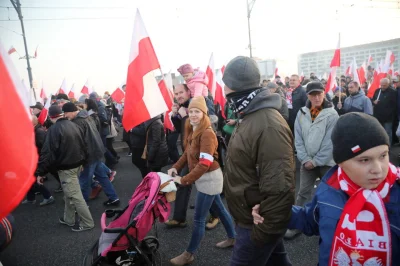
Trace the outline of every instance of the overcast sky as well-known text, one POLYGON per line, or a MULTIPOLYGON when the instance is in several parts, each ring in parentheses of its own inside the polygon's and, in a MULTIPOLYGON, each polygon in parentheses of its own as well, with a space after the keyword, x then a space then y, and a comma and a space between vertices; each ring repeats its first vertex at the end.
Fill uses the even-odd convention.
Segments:
MULTIPOLYGON (((29 52, 32 56, 38 45, 38 58, 31 60, 34 78, 39 85, 43 81, 47 93, 54 92, 59 88, 65 76, 69 88, 74 83, 79 92, 87 78, 100 94, 107 90, 111 92, 125 80, 135 12, 139 8, 161 65, 163 72, 175 71, 181 64, 190 63, 195 67, 206 68, 211 52, 214 52, 216 68, 218 68, 237 55, 249 55, 248 41, 246 0, 135 0, 89 0, 83 1, 21 0, 29 52)), ((400 10, 397 1, 341 0, 256 0, 251 15, 251 29, 253 45, 253 56, 265 59, 274 58, 278 60, 281 72, 288 75, 297 71, 297 55, 301 53, 335 48, 339 31, 341 31, 341 47, 396 38, 400 37, 397 27, 400 21, 400 10)), ((1 8, 12 6, 8 0, 0 0, 0 37, 5 47, 14 46, 22 57, 24 53, 23 38, 14 32, 21 33, 21 27, 14 9, 1 8)), ((21 77, 27 80, 26 60, 19 60, 17 54, 11 54, 12 58, 21 77)))

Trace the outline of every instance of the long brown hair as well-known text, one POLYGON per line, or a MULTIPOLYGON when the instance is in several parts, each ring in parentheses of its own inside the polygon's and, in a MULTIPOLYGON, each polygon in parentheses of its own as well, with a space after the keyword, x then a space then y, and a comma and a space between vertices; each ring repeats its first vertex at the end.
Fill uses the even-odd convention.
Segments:
POLYGON ((186 119, 185 124, 185 133, 184 148, 186 149, 188 142, 189 141, 192 140, 198 136, 208 128, 211 127, 211 122, 208 116, 208 115, 203 113, 203 117, 198 126, 196 130, 196 131, 193 132, 193 127, 190 123, 190 121, 189 117, 186 119), (192 132, 193 134, 189 140, 189 136, 192 132))

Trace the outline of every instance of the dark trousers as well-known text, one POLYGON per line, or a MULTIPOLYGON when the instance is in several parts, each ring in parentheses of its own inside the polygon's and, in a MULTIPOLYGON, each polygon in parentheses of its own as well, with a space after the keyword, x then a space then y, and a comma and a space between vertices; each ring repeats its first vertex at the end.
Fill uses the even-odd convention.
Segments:
POLYGON ((36 181, 31 187, 27 194, 27 199, 28 201, 32 201, 35 200, 35 192, 40 192, 43 196, 44 199, 48 199, 51 197, 51 193, 49 191, 44 185, 39 185, 36 181))
POLYGON ((179 154, 177 146, 177 141, 179 137, 179 132, 173 131, 175 132, 170 132, 167 136, 168 154, 170 159, 175 163, 179 160, 179 154))
POLYGON ((51 170, 50 173, 57 181, 61 186, 60 178, 58 174, 57 170, 51 170))
POLYGON ((261 246, 256 245, 250 238, 252 229, 246 229, 236 225, 236 243, 235 243, 230 263, 230 266, 290 266, 292 265, 289 259, 283 243, 283 235, 275 240, 261 246))
MULTIPOLYGON (((174 206, 173 220, 175 220, 179 222, 184 222, 186 221, 187 211, 190 199, 190 197, 192 189, 192 185, 184 186, 180 185, 176 193, 175 208, 174 206)), ((180 175, 181 176, 187 175, 189 172, 188 166, 187 165, 181 170, 180 175)), ((213 217, 218 218, 218 214, 210 209, 210 213, 213 217)))
POLYGON ((143 179, 149 172, 149 170, 147 167, 147 165, 146 160, 142 159, 141 157, 143 152, 143 148, 132 148, 132 162, 140 171, 143 179))
POLYGON ((106 138, 106 146, 107 148, 111 153, 114 157, 117 157, 118 155, 116 151, 114 150, 113 146, 114 138, 106 138))

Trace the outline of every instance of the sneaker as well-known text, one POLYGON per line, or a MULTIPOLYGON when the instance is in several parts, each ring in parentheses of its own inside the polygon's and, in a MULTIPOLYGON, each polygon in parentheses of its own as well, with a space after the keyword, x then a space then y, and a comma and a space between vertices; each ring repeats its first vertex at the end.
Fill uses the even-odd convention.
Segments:
POLYGON ((36 194, 34 195, 38 195, 42 193, 38 191, 34 193, 36 194))
POLYGON ((30 201, 26 199, 20 203, 23 204, 33 204, 31 205, 36 204, 36 200, 30 201))
POLYGON ((166 222, 165 221, 165 226, 166 224, 167 228, 183 228, 187 226, 187 222, 186 221, 184 222, 179 222, 175 220, 170 220, 166 222))
POLYGON ((111 171, 109 175, 109 178, 110 182, 113 182, 117 173, 117 171, 111 171))
POLYGON ((68 226, 71 227, 75 226, 75 224, 70 224, 66 222, 65 221, 63 217, 60 217, 59 220, 60 223, 68 226))
POLYGON ((120 204, 120 200, 119 199, 111 200, 111 199, 103 203, 105 206, 118 206, 120 204))
POLYGON ((55 198, 54 200, 53 196, 51 196, 47 199, 43 199, 43 200, 44 201, 40 202, 40 206, 43 206, 51 204, 55 202, 55 198))
POLYGON ((235 242, 235 239, 229 238, 228 239, 223 241, 216 244, 216 247, 219 248, 223 249, 228 248, 234 246, 235 242))
POLYGON ((132 153, 130 152, 126 155, 129 157, 133 156, 132 155, 132 153))
POLYGON ((78 225, 74 225, 71 230, 75 232, 79 232, 93 229, 94 227, 95 226, 91 227, 85 227, 78 225))
POLYGON ((61 186, 53 191, 56 193, 60 193, 64 191, 63 190, 61 186))
POLYGON ((89 197, 90 200, 97 198, 102 189, 102 188, 100 185, 92 189, 91 193, 89 197))
POLYGON ((284 237, 284 239, 290 240, 294 239, 294 238, 302 233, 300 230, 294 229, 293 230, 289 229, 288 229, 285 234, 284 237))
POLYGON ((215 228, 218 224, 219 222, 219 218, 211 217, 210 218, 206 225, 206 229, 211 230, 215 228))

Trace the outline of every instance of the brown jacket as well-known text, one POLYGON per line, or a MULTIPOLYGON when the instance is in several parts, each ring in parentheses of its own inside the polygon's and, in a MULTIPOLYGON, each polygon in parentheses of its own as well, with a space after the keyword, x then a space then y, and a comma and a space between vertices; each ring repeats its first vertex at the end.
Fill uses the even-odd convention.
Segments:
POLYGON ((192 134, 189 134, 188 139, 188 143, 184 153, 180 158, 173 166, 173 168, 176 168, 179 172, 187 163, 189 168, 189 173, 183 177, 181 181, 182 185, 188 185, 192 184, 204 174, 204 173, 216 170, 220 167, 218 163, 218 154, 217 152, 218 142, 215 134, 211 127, 206 129, 203 133, 199 134, 195 139, 192 139, 192 134), (209 166, 199 161, 200 153, 205 153, 211 155, 213 158, 213 163, 209 166))
POLYGON ((227 161, 224 170, 224 190, 230 213, 238 225, 252 230, 251 238, 258 243, 267 243, 279 237, 286 231, 291 215, 291 208, 294 203, 295 185, 295 168, 293 146, 293 138, 290 128, 278 111, 281 104, 280 95, 260 92, 245 109, 231 137, 228 148, 227 161), (264 223, 257 225, 253 225, 252 208, 255 204, 260 204, 260 214, 264 219, 264 223))

